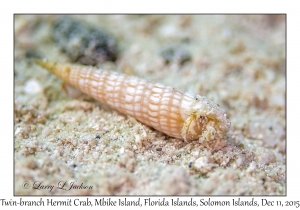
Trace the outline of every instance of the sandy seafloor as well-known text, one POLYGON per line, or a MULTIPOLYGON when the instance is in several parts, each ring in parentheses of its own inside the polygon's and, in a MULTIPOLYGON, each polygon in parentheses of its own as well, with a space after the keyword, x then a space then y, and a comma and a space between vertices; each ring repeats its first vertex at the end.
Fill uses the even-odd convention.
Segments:
POLYGON ((14 24, 15 34, 14 94, 14 191, 15 195, 286 195, 286 87, 285 16, 281 15, 147 15, 83 15, 69 17, 80 22, 105 31, 113 37, 117 44, 118 56, 114 62, 110 61, 96 64, 101 68, 137 76, 204 96, 219 104, 226 112, 231 122, 231 128, 227 135, 227 146, 214 152, 195 141, 188 143, 165 135, 85 95, 79 95, 63 90, 62 81, 33 63, 31 58, 45 58, 59 62, 72 62, 67 53, 62 51, 57 41, 53 40, 53 25, 59 16, 16 15, 14 24), (92 186, 92 189, 81 189, 63 190, 55 187, 61 182, 66 182, 66 188, 72 182, 84 186, 92 186), (55 185, 54 190, 44 189, 31 189, 35 182, 41 186, 55 185), (23 187, 25 181, 30 182, 30 188, 23 187))

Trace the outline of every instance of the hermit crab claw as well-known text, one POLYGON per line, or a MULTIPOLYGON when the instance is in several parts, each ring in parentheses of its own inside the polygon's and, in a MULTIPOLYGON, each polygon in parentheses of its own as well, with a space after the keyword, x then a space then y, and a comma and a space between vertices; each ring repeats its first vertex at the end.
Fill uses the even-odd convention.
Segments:
POLYGON ((203 144, 208 147, 214 148, 219 149, 217 148, 222 147, 226 144, 226 140, 225 136, 228 131, 230 127, 230 122, 227 117, 223 110, 216 104, 206 98, 207 97, 197 96, 194 102, 190 108, 191 111, 188 118, 184 121, 183 127, 181 131, 182 135, 185 141, 195 140, 197 139, 203 144))

